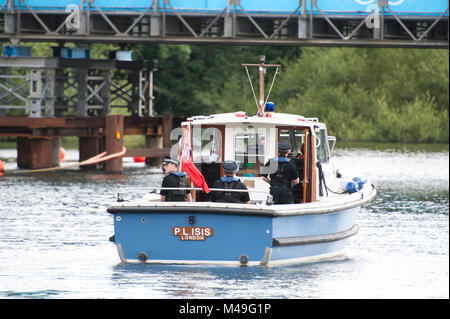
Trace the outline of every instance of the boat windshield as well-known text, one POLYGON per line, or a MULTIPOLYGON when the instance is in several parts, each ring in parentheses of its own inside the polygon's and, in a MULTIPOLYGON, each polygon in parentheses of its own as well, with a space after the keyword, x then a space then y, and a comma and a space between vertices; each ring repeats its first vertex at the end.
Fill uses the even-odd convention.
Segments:
MULTIPOLYGON (((282 142, 288 142, 292 145, 292 149, 293 155, 303 154, 304 135, 304 130, 280 130, 279 141, 282 142)), ((319 127, 315 129, 316 135, 315 145, 316 149, 317 160, 321 163, 329 163, 329 155, 328 138, 326 128, 319 127)))
POLYGON ((325 128, 317 128, 315 129, 316 135, 316 148, 317 158, 321 164, 330 162, 329 161, 329 156, 328 139, 327 132, 325 128))
POLYGON ((292 152, 296 155, 300 153, 303 153, 302 148, 303 143, 304 145, 304 130, 296 129, 281 129, 278 138, 279 142, 288 142, 291 144, 292 148, 292 152))
POLYGON ((235 160, 239 165, 239 170, 237 174, 238 176, 251 177, 257 176, 259 171, 259 167, 264 165, 265 145, 265 135, 260 133, 252 132, 243 132, 235 135, 234 145, 235 151, 235 160))
POLYGON ((192 137, 193 143, 193 159, 195 164, 204 163, 222 163, 222 133, 220 128, 212 127, 204 127, 194 126, 193 131, 192 137))

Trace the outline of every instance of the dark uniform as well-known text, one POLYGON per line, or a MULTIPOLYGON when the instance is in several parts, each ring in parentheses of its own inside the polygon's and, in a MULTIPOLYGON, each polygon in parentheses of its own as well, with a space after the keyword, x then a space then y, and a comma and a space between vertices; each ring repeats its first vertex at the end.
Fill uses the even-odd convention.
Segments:
MULTIPOLYGON (((188 184, 186 174, 178 171, 175 171, 170 173, 165 176, 162 182, 162 188, 187 188, 188 184)), ((164 195, 166 201, 185 201, 187 194, 190 194, 190 190, 164 190, 164 189, 160 191, 160 195, 164 195)), ((165 158, 163 164, 164 165, 168 163, 172 163, 178 165, 177 161, 167 158, 165 158)))
MULTIPOLYGON (((241 203, 249 202, 250 200, 248 192, 236 192, 216 191, 211 192, 211 200, 214 202, 241 203)), ((230 189, 238 189, 247 190, 247 188, 238 178, 231 176, 224 176, 218 180, 213 184, 213 188, 230 189)), ((234 173, 238 168, 237 162, 232 161, 225 161, 222 165, 225 172, 229 175, 234 175, 234 173)))
MULTIPOLYGON (((286 157, 276 157, 269 160, 265 165, 265 167, 276 167, 276 172, 269 174, 261 174, 261 176, 270 177, 270 193, 273 197, 274 204, 290 204, 293 202, 292 191, 292 181, 298 178, 297 167, 293 161, 286 157)), ((286 143, 279 143, 279 152, 287 152, 290 148, 290 144, 286 143)))
MULTIPOLYGON (((163 179, 162 184, 162 188, 171 187, 179 187, 184 188, 188 187, 188 183, 185 174, 180 172, 171 172, 163 179)), ((161 190, 160 194, 166 196, 166 201, 186 201, 186 194, 190 194, 190 190, 161 190)))
POLYGON ((304 178, 304 160, 303 156, 298 156, 298 157, 292 160, 296 165, 297 169, 298 176, 300 180, 301 181, 297 184, 293 186, 293 199, 294 203, 299 203, 303 202, 303 186, 302 182, 304 178))
MULTIPOLYGON (((248 192, 229 192, 213 191, 211 195, 211 200, 214 202, 242 203, 250 201, 248 192)), ((213 184, 213 188, 230 189, 238 189, 247 190, 247 188, 238 178, 225 176, 218 180, 213 184)))

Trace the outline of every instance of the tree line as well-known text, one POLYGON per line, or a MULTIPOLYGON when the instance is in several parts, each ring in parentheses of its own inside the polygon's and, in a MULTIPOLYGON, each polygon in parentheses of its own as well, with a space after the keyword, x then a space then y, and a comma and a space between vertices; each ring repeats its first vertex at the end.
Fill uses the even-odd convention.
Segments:
MULTIPOLYGON (((156 111, 184 115, 196 115, 243 110, 256 115, 256 107, 247 75, 241 63, 259 63, 259 55, 266 55, 266 63, 279 63, 283 65, 277 78, 269 99, 275 103, 276 111, 300 114, 309 117, 317 117, 328 125, 330 133, 345 141, 407 142, 415 143, 434 142, 449 143, 449 50, 415 49, 347 48, 316 48, 245 46, 138 45, 133 48, 136 59, 158 59, 160 69, 155 75, 156 111)), ((257 95, 258 89, 258 77, 256 68, 249 71, 257 95)), ((269 68, 266 74, 266 94, 270 86, 275 68, 269 68)))
MULTIPOLYGON (((265 55, 267 63, 278 63, 282 65, 268 100, 275 103, 276 111, 299 114, 309 117, 318 117, 321 122, 327 123, 330 134, 346 141, 406 142, 417 143, 433 142, 449 143, 449 51, 428 49, 344 48, 329 48, 282 46, 269 46, 145 44, 136 44, 128 47, 133 53, 133 60, 158 60, 158 71, 154 74, 155 100, 154 108, 158 114, 169 113, 186 116, 237 111, 245 111, 251 115, 256 114, 256 105, 243 63, 259 63, 259 55, 265 55)), ((92 58, 108 59, 109 51, 121 48, 114 44, 90 44, 92 58)), ((51 43, 34 43, 33 56, 51 56, 51 43)), ((258 93, 258 76, 256 67, 248 70, 257 95, 258 93)), ((266 74, 266 94, 270 86, 275 69, 269 67, 266 74)))

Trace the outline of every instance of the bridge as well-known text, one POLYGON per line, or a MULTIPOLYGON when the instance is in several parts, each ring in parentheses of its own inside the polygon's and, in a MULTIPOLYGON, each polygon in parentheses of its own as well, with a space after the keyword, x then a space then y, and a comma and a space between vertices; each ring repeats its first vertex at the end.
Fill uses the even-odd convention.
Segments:
MULTIPOLYGON (((55 167, 60 163, 57 155, 61 136, 76 136, 79 140, 80 162, 101 152, 116 153, 123 148, 123 135, 145 135, 145 148, 127 150, 125 156, 145 156, 149 165, 161 162, 161 156, 167 155, 171 146, 170 130, 184 119, 167 115, 153 116, 153 72, 157 71, 157 61, 132 61, 125 50, 116 51, 107 61, 90 59, 86 43, 117 43, 125 45, 132 43, 163 43, 261 45, 328 46, 440 48, 449 49, 449 1, 439 0, 181 0, 0 0, 0 41, 5 43, 0 63, 0 136, 17 137, 18 167, 27 169, 55 167), (58 46, 53 48, 53 57, 31 57, 30 48, 19 43, 37 41, 57 42, 58 46), (111 108, 127 108, 132 116, 110 115, 111 108), (77 48, 64 47, 65 42, 77 43, 77 48), (116 56, 125 52, 125 58, 116 56)), ((109 160, 104 168, 108 172, 122 172, 122 159, 109 160)))
POLYGON ((278 0, 88 0, 0 0, 0 41, 16 44, 20 41, 50 41, 83 43, 93 42, 136 43, 167 43, 269 45, 337 46, 448 48, 449 34, 449 1, 441 0, 278 0))

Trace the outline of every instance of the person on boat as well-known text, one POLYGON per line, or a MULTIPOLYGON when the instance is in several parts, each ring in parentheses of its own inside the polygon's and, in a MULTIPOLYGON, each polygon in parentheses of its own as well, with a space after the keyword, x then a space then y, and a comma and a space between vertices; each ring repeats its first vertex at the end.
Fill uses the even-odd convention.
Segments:
POLYGON ((278 145, 278 152, 279 156, 271 159, 265 164, 263 174, 260 174, 265 182, 270 183, 270 193, 273 197, 274 204, 290 204, 293 202, 292 191, 292 186, 293 186, 299 183, 297 168, 294 162, 289 159, 288 156, 291 150, 291 144, 288 142, 280 142, 278 145), (265 175, 264 172, 268 172, 265 175))
POLYGON ((297 172, 299 179, 300 182, 294 185, 292 190, 293 196, 293 202, 296 203, 301 203, 303 200, 303 186, 302 182, 304 178, 304 144, 302 144, 300 148, 300 153, 299 153, 291 160, 295 163, 297 168, 297 172))
MULTIPOLYGON (((175 160, 169 158, 165 158, 162 164, 164 173, 166 174, 162 182, 162 188, 188 188, 188 183, 186 177, 184 173, 178 171, 178 162, 175 160)), ((162 189, 160 192, 161 197, 161 201, 192 201, 192 198, 190 190, 170 190, 162 189)))
MULTIPOLYGON (((233 161, 224 161, 222 165, 224 172, 224 177, 221 178, 214 183, 212 188, 229 189, 236 189, 247 190, 247 187, 239 179, 235 177, 235 173, 238 169, 238 164, 233 161)), ((236 192, 216 191, 212 191, 211 196, 211 200, 214 202, 239 203, 248 204, 250 200, 248 192, 236 192)))

